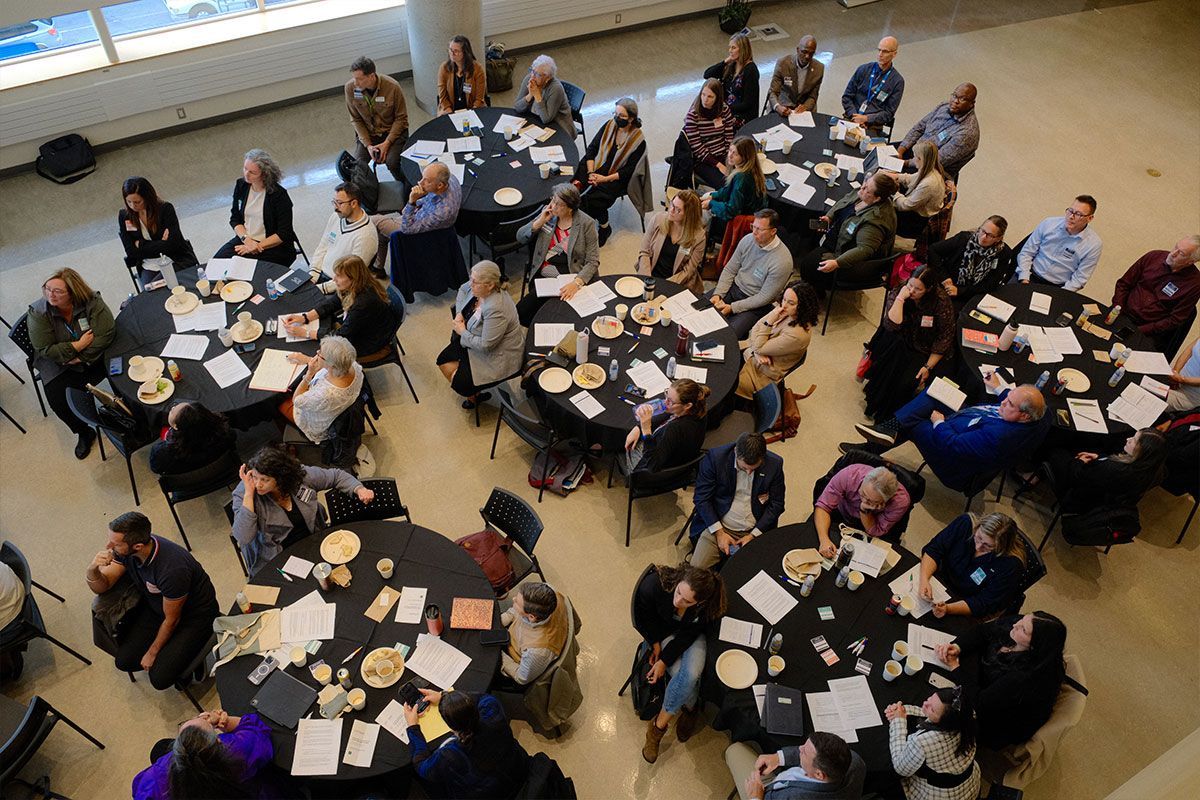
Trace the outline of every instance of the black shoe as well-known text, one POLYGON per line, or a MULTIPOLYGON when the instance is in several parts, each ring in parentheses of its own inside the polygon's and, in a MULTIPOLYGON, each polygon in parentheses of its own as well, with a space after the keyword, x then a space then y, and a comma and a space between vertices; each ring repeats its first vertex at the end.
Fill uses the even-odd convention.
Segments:
POLYGON ((77 443, 74 452, 76 459, 83 460, 88 456, 95 440, 95 434, 89 433, 79 435, 77 443))
POLYGON ((900 431, 899 421, 893 417, 886 421, 872 426, 857 423, 854 427, 856 431, 870 442, 888 446, 893 446, 900 431))
POLYGON ((870 453, 876 455, 881 455, 889 449, 887 446, 870 442, 843 442, 838 445, 839 451, 844 455, 848 454, 852 451, 856 451, 870 453))
POLYGON ((599 226, 598 235, 598 246, 602 248, 612 233, 612 227, 608 224, 599 226))
POLYGON ((462 408, 466 410, 473 410, 474 408, 490 399, 490 392, 485 391, 480 393, 473 398, 468 398, 462 402, 462 408))

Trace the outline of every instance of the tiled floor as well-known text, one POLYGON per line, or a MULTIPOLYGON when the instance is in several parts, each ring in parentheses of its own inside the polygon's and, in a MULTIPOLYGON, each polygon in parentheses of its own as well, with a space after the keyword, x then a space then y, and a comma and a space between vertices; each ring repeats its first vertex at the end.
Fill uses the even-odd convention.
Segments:
MULTIPOLYGON (((834 110, 843 83, 886 31, 903 43, 897 62, 908 82, 898 128, 910 125, 965 79, 978 84, 983 148, 966 173, 955 219, 964 228, 995 212, 1009 217, 1013 242, 1079 192, 1100 198, 1096 222, 1106 250, 1087 292, 1105 300, 1114 280, 1140 253, 1200 229, 1197 23, 1192 2, 1165 0, 1132 4, 1067 2, 959 3, 892 0, 847 12, 833 2, 756 4, 754 23, 777 22, 794 37, 809 31, 834 55, 819 108, 834 110)), ((92 646, 82 570, 103 542, 106 520, 132 506, 121 461, 74 461, 66 428, 40 417, 31 390, 0 374, 0 402, 30 429, 27 436, 0 422, 0 531, 25 549, 40 580, 68 597, 66 606, 38 595, 49 629, 96 660, 87 668, 43 642, 31 645, 23 679, 3 689, 20 700, 39 693, 110 745, 100 754, 65 727, 55 731, 25 775, 53 772, 55 789, 74 798, 122 797, 151 744, 191 714, 186 699, 129 682, 92 646)), ((1143 503, 1143 537, 1107 556, 1053 542, 1045 551, 1050 573, 1030 594, 1029 607, 1053 611, 1070 626, 1069 650, 1081 656, 1092 692, 1081 725, 1069 735, 1047 774, 1026 792, 1029 798, 1101 798, 1196 727, 1198 629, 1194 585, 1200 534, 1171 547, 1188 507, 1158 491, 1143 503)), ((265 145, 286 168, 300 236, 312 243, 328 215, 334 158, 351 140, 341 101, 333 97, 104 155, 96 175, 63 189, 26 174, 0 183, 0 312, 11 321, 19 315, 45 275, 61 265, 78 267, 114 305, 129 291, 114 230, 120 181, 129 174, 146 174, 179 209, 185 231, 203 257, 227 238, 227 195, 245 149, 265 145), (54 211, 35 220, 32 208, 54 211)), ((617 694, 636 638, 623 612, 633 579, 648 562, 672 562, 682 554, 669 543, 691 501, 661 497, 638 504, 632 548, 623 548, 624 494, 597 484, 538 506, 547 528, 538 552, 550 580, 571 595, 584 621, 579 672, 586 700, 559 741, 546 741, 517 723, 524 744, 550 753, 575 780, 581 797, 723 797, 732 786, 721 756, 727 738, 708 729, 683 747, 671 737, 657 765, 647 766, 638 755, 643 728, 617 694)), ((423 401, 416 406, 396 373, 376 388, 385 412, 379 438, 370 441, 382 474, 395 475, 418 522, 454 537, 477 529, 477 509, 495 484, 534 498, 524 479, 530 452, 511 435, 502 435, 495 462, 487 461, 494 410, 485 411, 483 429, 473 428, 432 363, 449 333, 443 299, 418 301, 404 329, 409 368, 423 401)), ((707 17, 554 48, 562 75, 588 89, 589 131, 623 94, 638 99, 660 188, 668 152, 704 69, 724 52, 724 37, 707 17)), ((819 385, 804 405, 800 436, 777 447, 787 466, 789 504, 784 523, 806 518, 811 484, 832 462, 862 407, 852 368, 878 314, 878 296, 839 302, 827 336, 815 342, 799 379, 819 385)), ((227 599, 242 577, 228 550, 220 496, 181 509, 197 554, 227 599)), ((906 546, 917 549, 959 511, 961 499, 933 484, 907 535, 906 546)), ((637 257, 637 220, 624 202, 613 215, 617 232, 601 254, 604 273, 628 271, 637 257)), ((145 511, 169 537, 172 522, 141 454, 134 459, 145 511)), ((1048 520, 1044 506, 1005 499, 998 505, 1035 532, 1048 520)), ((791 43, 782 40, 755 48, 764 74, 791 43)), ((0 350, 11 365, 21 361, 6 340, 0 350)), ((900 450, 899 459, 915 465, 913 450, 900 450)))

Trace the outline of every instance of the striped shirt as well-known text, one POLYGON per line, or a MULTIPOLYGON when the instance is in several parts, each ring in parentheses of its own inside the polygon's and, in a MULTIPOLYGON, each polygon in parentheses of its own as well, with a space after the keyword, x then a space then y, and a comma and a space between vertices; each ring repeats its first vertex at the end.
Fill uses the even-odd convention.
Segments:
POLYGON ((695 109, 689 109, 686 115, 683 132, 695 160, 712 165, 724 163, 734 134, 734 121, 727 107, 724 107, 721 115, 712 119, 707 119, 696 113, 695 109))

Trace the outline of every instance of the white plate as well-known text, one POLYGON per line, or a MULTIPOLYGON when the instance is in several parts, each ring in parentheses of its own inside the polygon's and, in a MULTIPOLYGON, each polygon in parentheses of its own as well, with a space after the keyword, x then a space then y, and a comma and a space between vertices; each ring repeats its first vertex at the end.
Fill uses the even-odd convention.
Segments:
POLYGON ((145 356, 140 370, 130 367, 127 373, 128 378, 133 381, 140 384, 161 376, 165 369, 165 365, 161 358, 153 356, 145 356))
POLYGON ((260 337, 264 331, 264 327, 262 323, 256 320, 251 320, 247 323, 235 323, 230 330, 231 335, 235 342, 242 344, 248 343, 254 341, 260 337))
POLYGON ((604 384, 606 376, 603 368, 596 364, 590 362, 576 366, 572 374, 573 383, 581 388, 588 390, 594 389, 604 384))
POLYGON ((660 320, 660 309, 647 303, 639 303, 632 308, 630 312, 630 317, 636 322, 642 325, 656 325, 660 320))
POLYGON ((727 687, 737 690, 748 688, 754 684, 758 676, 758 666, 753 657, 745 651, 738 649, 730 649, 719 655, 715 666, 718 677, 727 687))
POLYGON ((760 163, 761 168, 764 175, 769 175, 777 173, 777 167, 776 163, 769 159, 763 159, 760 163))
POLYGON ((573 384, 571 373, 564 369, 559 367, 550 367, 540 372, 538 378, 538 384, 544 391, 557 394, 568 390, 573 384))
POLYGON ((347 530, 339 530, 329 533, 322 542, 320 550, 321 558, 329 564, 338 565, 346 563, 353 559, 361 551, 361 543, 359 537, 354 532, 347 530), (343 546, 350 547, 349 551, 343 550, 343 546))
POLYGON ((521 202, 523 196, 521 192, 514 188, 502 188, 495 192, 493 198, 496 203, 503 206, 514 206, 521 202))
POLYGON ((175 315, 186 314, 193 310, 199 305, 200 301, 198 296, 188 292, 184 292, 177 295, 173 294, 169 296, 164 305, 168 312, 175 315))
POLYGON ((232 303, 239 303, 244 301, 251 297, 254 290, 250 283, 243 281, 235 281, 225 284, 221 291, 221 297, 225 302, 232 303))
POLYGON ((835 164, 829 163, 820 163, 815 166, 812 171, 820 177, 821 179, 826 180, 832 175, 836 173, 838 169, 835 164))
POLYGON ((374 688, 387 688, 397 683, 404 672, 404 659, 400 652, 390 647, 382 647, 371 651, 364 657, 360 667, 360 675, 367 684, 374 688), (390 657, 394 664, 399 664, 392 674, 385 678, 380 677, 374 670, 374 665, 377 660, 390 657))
POLYGON ((614 339, 620 336, 624 331, 624 326, 622 322, 614 316, 606 315, 601 315, 594 319, 591 326, 593 333, 602 339, 614 339))
POLYGON ((626 276, 617 280, 614 286, 615 292, 619 295, 626 298, 639 298, 644 295, 645 287, 645 283, 641 278, 633 276, 626 276))
POLYGON ((1075 392, 1087 392, 1091 385, 1089 378, 1082 372, 1073 368, 1064 368, 1058 371, 1058 378, 1062 379, 1066 384, 1065 388, 1070 391, 1075 392))
POLYGON ((793 580, 799 581, 803 581, 806 575, 793 571, 788 565, 789 558, 795 554, 798 556, 802 549, 799 548, 786 552, 782 560, 782 565, 785 575, 793 580))
POLYGON ((142 396, 140 386, 138 392, 137 399, 141 402, 148 405, 155 405, 160 404, 168 399, 173 395, 175 388, 174 381, 168 378, 163 378, 167 384, 165 389, 150 397, 142 396))

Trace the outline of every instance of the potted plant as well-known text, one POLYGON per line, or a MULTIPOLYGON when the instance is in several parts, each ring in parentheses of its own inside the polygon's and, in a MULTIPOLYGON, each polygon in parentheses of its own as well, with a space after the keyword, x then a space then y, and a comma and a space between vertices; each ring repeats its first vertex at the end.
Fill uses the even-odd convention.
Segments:
POLYGON ((720 10, 718 16, 720 29, 731 35, 745 28, 751 14, 751 6, 749 0, 726 0, 725 4, 720 10))

